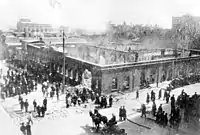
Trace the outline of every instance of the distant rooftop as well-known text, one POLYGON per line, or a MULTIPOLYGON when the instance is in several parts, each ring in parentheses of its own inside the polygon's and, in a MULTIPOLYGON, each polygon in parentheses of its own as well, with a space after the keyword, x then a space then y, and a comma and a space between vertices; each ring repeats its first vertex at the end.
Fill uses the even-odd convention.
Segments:
POLYGON ((30 21, 32 20, 23 18, 18 21, 25 22, 32 22, 30 21))
MULTIPOLYGON (((46 43, 50 43, 51 41, 51 44, 56 44, 54 45, 59 44, 63 44, 63 40, 62 37, 57 37, 55 38, 43 38, 42 40, 46 43)), ((81 38, 77 38, 71 37, 73 38, 65 38, 65 43, 88 43, 87 40, 81 38)))
POLYGON ((27 24, 38 25, 51 27, 53 26, 49 24, 47 24, 34 23, 29 19, 20 19, 19 22, 22 23, 27 24))
POLYGON ((17 38, 11 35, 7 36, 6 37, 5 43, 7 44, 10 43, 20 43, 20 40, 17 38))
POLYGON ((28 43, 40 41, 39 39, 22 39, 23 42, 28 42, 28 43))
POLYGON ((31 43, 28 45, 33 46, 37 48, 45 47, 46 45, 42 43, 31 43))
POLYGON ((9 43, 5 43, 9 46, 21 46, 22 45, 21 42, 16 43, 18 42, 14 43, 8 42, 9 43))

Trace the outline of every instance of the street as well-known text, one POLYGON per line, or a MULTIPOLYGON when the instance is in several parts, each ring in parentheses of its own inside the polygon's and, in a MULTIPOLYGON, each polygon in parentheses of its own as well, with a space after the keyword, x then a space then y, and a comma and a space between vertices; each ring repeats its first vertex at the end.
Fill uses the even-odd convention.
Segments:
MULTIPOLYGON (((46 116, 43 118, 35 118, 34 123, 32 127, 33 133, 39 135, 43 133, 46 133, 50 135, 56 134, 65 135, 63 134, 77 135, 86 134, 90 135, 95 134, 91 129, 92 124, 92 120, 89 116, 88 111, 93 108, 71 107, 66 110, 65 105, 64 96, 61 96, 61 100, 56 102, 56 98, 52 99, 54 100, 48 99, 48 110, 46 116), (81 109, 83 111, 77 111, 81 109)), ((133 124, 127 121, 126 122, 118 123, 120 127, 125 129, 128 134, 134 133, 139 135, 147 133, 145 134, 155 133, 160 134, 161 132, 167 134, 170 130, 163 129, 153 122, 140 118, 140 113, 131 110, 140 108, 140 103, 145 103, 145 97, 147 90, 143 90, 140 94, 140 99, 138 100, 135 99, 135 93, 131 93, 124 95, 120 97, 121 99, 118 103, 114 103, 114 107, 100 110, 101 114, 106 116, 110 119, 112 112, 118 117, 118 107, 121 105, 125 105, 127 109, 128 114, 128 118, 138 123, 151 127, 151 131, 133 124)), ((20 122, 26 119, 25 113, 19 111, 20 108, 16 97, 14 98, 10 98, 6 99, 6 101, 2 103, 5 108, 15 122, 18 126, 20 122)), ((42 92, 32 92, 31 94, 27 95, 26 99, 29 99, 30 105, 34 98, 37 100, 42 98, 42 92)), ((193 94, 196 89, 200 87, 200 84, 193 84, 195 85, 184 87, 185 91, 189 94, 193 94)), ((181 92, 182 88, 177 89, 172 92, 176 96, 181 92)), ((161 103, 166 103, 162 100, 156 100, 157 107, 161 103)), ((170 112, 170 107, 164 107, 165 112, 170 112)), ((182 133, 187 134, 187 132, 180 130, 182 133)), ((147 105, 150 107, 152 104, 147 105)))
MULTIPOLYGON (((65 106, 65 95, 60 95, 60 99, 58 102, 55 96, 53 99, 48 98, 48 107, 45 118, 34 117, 33 122, 32 129, 33 135, 40 135, 44 134, 53 135, 55 134, 64 135, 68 134, 73 135, 93 135, 97 134, 92 129, 92 120, 89 116, 89 111, 94 109, 93 103, 89 103, 85 109, 82 104, 79 108, 79 106, 67 108, 65 106)), ((141 113, 135 111, 140 108, 142 103, 146 103, 146 96, 147 92, 150 93, 152 89, 156 94, 156 99, 158 95, 158 90, 161 88, 165 88, 168 84, 168 82, 163 82, 165 83, 159 84, 159 88, 154 86, 150 89, 146 89, 140 90, 140 94, 139 99, 135 99, 136 93, 134 92, 122 94, 118 94, 115 98, 115 101, 112 108, 101 109, 100 112, 102 115, 107 116, 109 120, 114 112, 118 120, 118 111, 120 106, 126 106, 127 113, 128 119, 129 119, 139 124, 144 125, 151 128, 150 130, 147 129, 134 124, 128 121, 122 122, 118 122, 118 127, 125 129, 127 133, 131 135, 134 133, 134 135, 147 135, 145 134, 152 135, 158 135, 177 134, 177 132, 171 129, 167 128, 163 128, 159 126, 153 121, 142 118, 140 118, 141 113)), ((5 119, 2 124, 7 123, 8 128, 3 128, 5 132, 12 132, 9 130, 7 130, 11 125, 15 127, 16 130, 19 129, 20 123, 26 121, 28 113, 27 114, 20 110, 20 106, 18 100, 18 96, 6 98, 6 100, 1 102, 1 103, 5 110, 8 115, 7 117, 3 117, 6 114, 1 111, 1 115, 2 119, 5 119), (11 120, 6 120, 9 115, 15 125, 8 123, 12 123, 11 120)), ((33 106, 32 103, 35 98, 38 104, 42 104, 43 96, 41 90, 41 86, 42 85, 38 84, 38 90, 27 95, 23 95, 23 99, 27 99, 30 105, 29 110, 33 110, 33 106)), ((176 98, 181 92, 183 88, 188 94, 192 95, 196 90, 200 88, 200 83, 191 85, 187 86, 173 90, 171 94, 174 94, 176 98)), ((188 135, 192 133, 194 135, 200 133, 199 131, 194 132, 184 127, 186 125, 181 125, 179 132, 182 135, 188 135)), ((156 100, 157 107, 159 104, 163 104, 165 112, 170 112, 170 108, 168 104, 165 104, 165 100, 156 100)), ((147 106, 147 108, 151 109, 152 103, 150 102, 147 106)), ((5 74, 6 66, 3 70, 5 74)), ((35 113, 32 114, 35 115, 35 113)))
POLYGON ((2 107, 0 105, 0 134, 3 135, 21 135, 21 134, 17 126, 13 124, 11 119, 9 117, 4 111, 2 107))

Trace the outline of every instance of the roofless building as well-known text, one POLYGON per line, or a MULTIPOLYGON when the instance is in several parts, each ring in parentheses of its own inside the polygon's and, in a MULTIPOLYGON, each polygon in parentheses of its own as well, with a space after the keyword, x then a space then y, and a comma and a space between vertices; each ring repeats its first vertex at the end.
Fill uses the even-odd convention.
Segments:
MULTIPOLYGON (((161 82, 182 76, 187 76, 193 74, 200 74, 200 52, 196 50, 176 49, 161 49, 147 50, 127 51, 123 51, 95 46, 90 43, 73 40, 69 40, 71 41, 66 41, 65 45, 66 63, 65 67, 66 71, 66 83, 73 85, 86 84, 91 84, 89 87, 93 90, 98 93, 109 93, 112 91, 131 91, 142 88, 148 83, 152 84, 161 82)), ((41 64, 45 65, 49 65, 48 67, 51 72, 53 71, 60 74, 60 80, 62 80, 63 58, 62 49, 62 43, 58 43, 50 46, 46 46, 45 44, 29 43, 25 45, 27 53, 26 58, 30 61, 41 64)))

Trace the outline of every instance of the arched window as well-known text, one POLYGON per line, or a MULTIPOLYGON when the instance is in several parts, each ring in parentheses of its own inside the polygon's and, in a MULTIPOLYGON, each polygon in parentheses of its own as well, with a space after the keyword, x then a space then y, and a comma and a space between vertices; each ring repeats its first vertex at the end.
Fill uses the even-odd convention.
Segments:
POLYGON ((78 72, 76 72, 76 77, 75 81, 78 82, 79 78, 78 72))
POLYGON ((68 77, 68 69, 66 69, 65 76, 68 77))
POLYGON ((58 74, 59 72, 60 68, 59 70, 60 67, 58 65, 57 70, 58 74))
POLYGON ((70 75, 70 79, 73 79, 73 70, 71 70, 70 75))
POLYGON ((124 79, 123 86, 123 90, 128 90, 129 89, 130 81, 130 77, 129 76, 125 76, 124 79))
POLYGON ((156 73, 156 68, 152 68, 150 71, 149 83, 151 84, 155 83, 156 73))
POLYGON ((112 89, 117 89, 117 78, 114 77, 112 80, 112 89))
POLYGON ((100 88, 99 87, 99 80, 96 80, 96 89, 100 88))
POLYGON ((135 76, 135 70, 134 73, 132 75, 132 88, 134 88, 135 84, 135 78, 136 74, 135 76))
POLYGON ((60 66, 59 71, 59 73, 62 73, 62 66, 60 66))
POLYGON ((146 79, 145 74, 145 69, 142 69, 141 71, 140 82, 143 87, 146 83, 146 80, 145 77, 146 79))

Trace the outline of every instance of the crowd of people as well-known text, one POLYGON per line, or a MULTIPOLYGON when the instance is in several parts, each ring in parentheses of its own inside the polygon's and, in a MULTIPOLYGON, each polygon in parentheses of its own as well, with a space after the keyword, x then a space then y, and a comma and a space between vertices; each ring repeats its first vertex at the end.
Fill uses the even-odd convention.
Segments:
POLYGON ((26 95, 32 91, 35 91, 36 89, 37 81, 33 78, 34 77, 30 75, 25 71, 21 71, 14 69, 9 69, 6 76, 3 76, 4 81, 5 83, 3 87, 2 88, 2 93, 3 93, 5 97, 2 98, 8 97, 17 96, 15 95, 24 94, 25 92, 26 95))
MULTIPOLYGON (((36 75, 31 74, 26 71, 22 71, 15 69, 9 69, 6 76, 3 76, 5 83, 2 90, 2 97, 10 97, 18 95, 19 99, 20 109, 26 113, 30 112, 29 106, 30 106, 28 99, 23 100, 23 94, 27 95, 29 93, 37 90, 37 84, 40 83, 42 84, 43 101, 42 104, 34 100, 32 104, 34 110, 32 111, 36 112, 38 117, 44 117, 47 110, 47 99, 56 96, 59 101, 59 92, 61 88, 61 83, 55 82, 50 83, 48 79, 44 77, 40 78, 36 75)), ((156 94, 152 89, 151 94, 147 93, 146 102, 148 105, 152 101, 152 111, 151 109, 152 114, 155 118, 155 122, 165 127, 166 126, 171 125, 169 126, 179 125, 181 118, 181 110, 184 109, 184 116, 187 121, 188 119, 188 108, 191 108, 192 104, 199 96, 195 93, 191 98, 183 91, 178 97, 176 101, 174 95, 170 96, 171 91, 167 90, 164 91, 163 100, 166 100, 166 103, 171 105, 171 113, 169 114, 164 111, 161 103, 158 109, 155 102, 156 98, 156 94)), ((113 103, 113 96, 111 95, 108 97, 104 95, 99 96, 99 94, 95 93, 91 90, 86 88, 78 88, 74 87, 73 91, 69 89, 66 90, 66 97, 65 95, 66 103, 66 108, 73 106, 84 104, 84 107, 86 107, 85 103, 89 103, 89 99, 101 109, 109 107, 112 107, 113 103)), ((31 127, 30 123, 33 123, 31 117, 29 117, 26 126, 23 122, 20 129, 23 133, 27 135, 31 135, 31 127)), ((124 105, 119 108, 119 121, 123 121, 127 119, 127 113, 124 105)), ((145 104, 142 104, 141 112, 142 112, 141 117, 146 117, 147 110, 145 104)), ((162 89, 160 89, 158 93, 158 99, 161 100, 162 98, 162 89)), ((107 123, 115 123, 114 120, 116 121, 116 117, 113 115, 112 119, 107 123)), ((139 97, 139 92, 137 89, 136 94, 136 99, 140 98, 139 97)), ((94 112, 96 117, 97 112, 94 112)))
MULTIPOLYGON (((170 96, 170 93, 171 91, 164 90, 163 100, 166 100, 166 104, 169 104, 169 99, 170 101, 170 103, 171 113, 169 114, 163 110, 163 108, 162 104, 157 108, 155 101, 155 93, 152 89, 150 96, 147 92, 146 103, 149 104, 151 98, 152 104, 151 114, 155 117, 155 122, 162 126, 167 127, 165 126, 175 127, 178 129, 180 123, 183 117, 188 123, 188 116, 190 115, 189 110, 189 108, 191 113, 191 109, 198 111, 196 110, 199 109, 194 107, 195 105, 194 103, 198 100, 200 100, 200 96, 195 92, 196 93, 192 96, 191 97, 183 90, 179 96, 177 98, 177 100, 176 100, 174 95, 170 96), (185 112, 183 116, 181 112, 185 112)), ((146 119, 146 113, 148 112, 145 104, 142 104, 141 109, 141 117, 145 117, 146 119)), ((162 97, 162 89, 160 89, 158 93, 158 99, 161 99, 162 97)), ((136 98, 139 98, 139 94, 137 90, 136 94, 136 98)), ((196 117, 198 115, 196 112, 196 117)))
POLYGON ((25 123, 27 124, 25 125, 24 121, 21 125, 20 129, 23 134, 24 135, 32 135, 31 128, 31 126, 29 122, 25 123))
POLYGON ((125 106, 121 106, 119 109, 119 121, 125 121, 127 116, 127 115, 126 111, 125 106))
POLYGON ((112 107, 113 103, 113 98, 111 94, 109 97, 108 97, 104 95, 100 96, 97 94, 95 98, 95 104, 99 105, 100 108, 103 108, 112 107))

